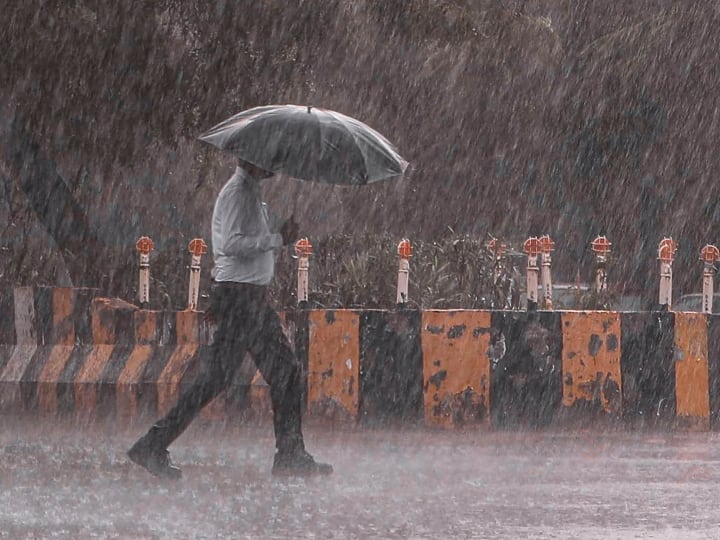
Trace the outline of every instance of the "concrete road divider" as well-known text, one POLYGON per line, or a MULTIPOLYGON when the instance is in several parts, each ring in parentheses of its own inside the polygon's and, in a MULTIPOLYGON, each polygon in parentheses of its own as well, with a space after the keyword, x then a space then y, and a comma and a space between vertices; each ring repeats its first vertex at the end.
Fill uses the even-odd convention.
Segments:
MULTIPOLYGON (((423 425, 444 429, 505 429, 559 426, 588 428, 615 427, 710 430, 720 427, 720 317, 703 313, 574 311, 393 310, 295 310, 281 313, 286 332, 306 370, 306 419, 316 422, 349 425, 423 425)), ((52 415, 89 423, 103 418, 129 423, 152 420, 171 406, 183 388, 197 376, 203 354, 208 354, 211 332, 200 311, 148 311, 117 299, 102 298, 95 289, 22 287, 0 297, 0 415, 52 415)), ((269 390, 249 358, 245 358, 230 388, 202 411, 205 419, 247 422, 270 418, 269 390)))

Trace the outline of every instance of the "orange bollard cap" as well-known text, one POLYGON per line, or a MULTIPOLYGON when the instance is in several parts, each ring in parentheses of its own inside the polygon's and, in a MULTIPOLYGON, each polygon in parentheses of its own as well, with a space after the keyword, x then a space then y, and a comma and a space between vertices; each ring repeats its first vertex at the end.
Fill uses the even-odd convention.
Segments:
POLYGON ((191 240, 188 245, 188 249, 190 253, 196 256, 200 256, 207 253, 207 245, 202 238, 196 238, 191 240))
POLYGON ((714 264, 720 257, 720 250, 714 245, 708 244, 702 248, 701 253, 700 259, 709 264, 714 264))
POLYGON ((397 252, 401 259, 409 259, 412 255, 412 246, 409 240, 405 238, 400 241, 397 248, 397 252))
POLYGON ((141 254, 146 255, 150 253, 154 248, 154 244, 150 237, 145 236, 141 236, 138 240, 136 244, 136 248, 141 254))
POLYGON ((607 240, 606 236, 598 236, 591 242, 592 249, 596 254, 601 255, 605 255, 610 253, 612 243, 607 240))
POLYGON ((530 237, 525 241, 523 245, 523 249, 527 254, 531 256, 535 256, 539 254, 541 250, 539 238, 535 237, 530 237))
POLYGON ((295 246, 295 252, 298 257, 309 257, 313 252, 313 246, 308 238, 304 237, 296 241, 295 246))
POLYGON ((667 237, 662 239, 659 245, 658 252, 658 259, 662 261, 669 262, 673 262, 675 254, 677 250, 677 244, 671 237, 667 237))
POLYGON ((549 253, 555 249, 555 242, 551 239, 549 235, 544 235, 539 238, 540 249, 542 253, 549 253))

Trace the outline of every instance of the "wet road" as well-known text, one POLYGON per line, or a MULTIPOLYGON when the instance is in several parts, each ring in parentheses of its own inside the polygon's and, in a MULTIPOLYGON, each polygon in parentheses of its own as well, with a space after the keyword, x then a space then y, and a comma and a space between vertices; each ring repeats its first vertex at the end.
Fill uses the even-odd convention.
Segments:
POLYGON ((418 538, 555 539, 691 539, 720 538, 720 438, 717 434, 455 433, 421 431, 307 431, 307 446, 316 456, 332 462, 337 472, 330 478, 278 480, 270 475, 273 441, 270 427, 228 428, 194 425, 171 448, 175 462, 183 467, 184 479, 177 483, 159 481, 127 462, 124 452, 141 430, 81 429, 60 424, 20 425, 3 420, 0 436, 0 538, 16 539, 31 538, 206 539, 214 538, 418 538))

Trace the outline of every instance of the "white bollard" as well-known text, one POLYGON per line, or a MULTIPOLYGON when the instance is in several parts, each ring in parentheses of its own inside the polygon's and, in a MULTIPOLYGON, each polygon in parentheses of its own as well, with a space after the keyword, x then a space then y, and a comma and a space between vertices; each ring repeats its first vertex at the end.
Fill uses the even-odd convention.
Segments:
POLYGON ((600 293, 607 290, 607 268, 606 268, 608 257, 611 251, 611 244, 605 236, 598 236, 592 241, 591 245, 592 249, 595 254, 596 269, 595 282, 595 292, 600 293))
POLYGON ((547 235, 545 235, 539 238, 539 246, 540 244, 542 263, 541 276, 543 292, 543 308, 545 309, 552 310, 553 306, 552 296, 553 296, 551 273, 551 251, 553 251, 555 245, 553 240, 547 235))
POLYGON ((530 237, 525 242, 523 246, 524 251, 528 256, 526 277, 527 297, 527 310, 533 310, 537 309, 538 301, 538 255, 540 252, 540 245, 538 237, 530 237))
POLYGON ((139 269, 139 276, 138 299, 141 307, 146 308, 149 303, 149 256, 154 247, 153 241, 148 236, 143 236, 136 242, 136 248, 140 254, 139 269))
POLYGON ((672 305, 672 265, 677 247, 676 242, 671 238, 666 237, 661 240, 658 250, 658 259, 660 262, 660 274, 659 297, 659 302, 660 306, 667 306, 667 309, 670 309, 672 305))
POLYGON ((703 278, 702 312, 708 314, 712 313, 714 290, 714 276, 716 272, 715 263, 720 257, 720 251, 715 245, 707 245, 702 248, 700 260, 704 261, 703 278))
POLYGON ((295 252, 298 259, 297 282, 297 299, 298 305, 303 305, 308 302, 309 294, 309 258, 313 251, 313 247, 308 238, 300 238, 295 244, 295 252))
POLYGON ((195 238, 189 242, 188 249, 191 254, 190 276, 188 294, 188 305, 187 310, 196 312, 198 305, 201 263, 201 256, 207 252, 207 245, 201 238, 195 238))
POLYGON ((397 252, 399 256, 399 264, 397 286, 396 304, 400 305, 404 305, 408 302, 409 278, 409 259, 412 255, 412 247, 410 241, 407 239, 402 239, 398 245, 397 252))

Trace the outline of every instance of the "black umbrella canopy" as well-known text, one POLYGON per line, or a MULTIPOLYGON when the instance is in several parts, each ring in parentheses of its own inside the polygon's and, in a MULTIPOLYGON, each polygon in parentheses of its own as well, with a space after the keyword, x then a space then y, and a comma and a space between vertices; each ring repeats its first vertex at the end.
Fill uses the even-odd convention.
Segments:
POLYGON ((289 105, 269 105, 250 109, 237 114, 217 125, 199 137, 201 141, 211 144, 261 168, 299 179, 331 184, 362 185, 402 175, 408 164, 384 136, 358 120, 334 111, 309 106, 289 105))

